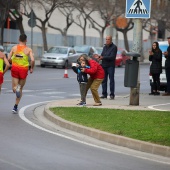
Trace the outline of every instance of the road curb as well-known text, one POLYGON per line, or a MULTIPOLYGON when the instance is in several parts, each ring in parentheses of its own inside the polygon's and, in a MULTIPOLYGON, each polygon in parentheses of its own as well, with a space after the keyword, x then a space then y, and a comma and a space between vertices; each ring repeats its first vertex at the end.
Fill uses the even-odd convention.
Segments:
MULTIPOLYGON (((44 111, 44 116, 49 120, 61 127, 64 128, 74 131, 78 133, 86 135, 99 140, 107 142, 112 144, 121 146, 136 150, 140 151, 157 155, 165 156, 166 157, 170 157, 170 147, 166 146, 163 146, 146 142, 141 141, 125 137, 117 135, 112 134, 98 130, 80 125, 75 123, 70 122, 61 118, 54 114, 49 110, 50 107, 54 107, 54 106, 53 104, 49 103, 45 106, 44 111)), ((57 107, 57 105, 55 106, 56 107, 57 107)))

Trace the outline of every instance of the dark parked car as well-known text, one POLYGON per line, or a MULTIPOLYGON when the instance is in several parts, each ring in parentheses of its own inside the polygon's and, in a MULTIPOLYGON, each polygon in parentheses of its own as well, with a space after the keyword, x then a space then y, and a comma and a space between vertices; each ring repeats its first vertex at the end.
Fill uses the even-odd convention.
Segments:
MULTIPOLYGON (((96 51, 95 47, 87 45, 80 45, 78 46, 74 46, 74 48, 76 52, 78 55, 77 59, 78 58, 81 54, 85 54, 89 56, 90 57, 92 57, 94 53, 95 55, 97 53, 97 49, 96 51)), ((76 63, 77 61, 77 60, 75 57, 74 59, 71 55, 69 58, 72 63, 76 63)))
POLYGON ((4 50, 3 46, 1 44, 0 46, 0 51, 3 52, 4 50))
POLYGON ((87 45, 79 45, 81 46, 76 46, 74 47, 75 51, 79 54, 86 54, 90 57, 92 57, 94 53, 97 53, 97 49, 96 51, 95 47, 87 45))
POLYGON ((16 44, 8 44, 4 45, 4 48, 7 55, 8 56, 13 46, 18 45, 16 44))
POLYGON ((96 47, 97 52, 100 56, 103 50, 103 47, 96 47))
POLYGON ((4 53, 6 56, 7 58, 7 53, 3 46, 1 44, 0 46, 0 51, 4 53))

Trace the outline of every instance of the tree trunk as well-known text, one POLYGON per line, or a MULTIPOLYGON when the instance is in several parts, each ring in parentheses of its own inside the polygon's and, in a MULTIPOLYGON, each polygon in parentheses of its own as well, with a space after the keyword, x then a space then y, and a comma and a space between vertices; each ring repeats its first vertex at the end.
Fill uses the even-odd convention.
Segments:
POLYGON ((42 24, 42 36, 44 48, 44 51, 47 51, 48 49, 47 43, 46 32, 45 24, 43 22, 42 24))
POLYGON ((84 20, 85 24, 84 22, 83 35, 83 43, 85 46, 87 42, 86 41, 86 31, 87 19, 84 20))
POLYGON ((16 21, 18 27, 20 31, 20 34, 24 34, 25 33, 22 21, 23 19, 21 15, 16 21))
POLYGON ((86 45, 86 31, 84 27, 83 32, 83 44, 86 45))
POLYGON ((63 45, 66 46, 68 45, 67 39, 67 35, 65 31, 62 35, 63 37, 63 45))
POLYGON ((102 32, 98 33, 100 34, 99 47, 102 47, 103 45, 103 33, 102 32))
POLYGON ((3 29, 1 24, 0 31, 0 45, 3 45, 3 29))

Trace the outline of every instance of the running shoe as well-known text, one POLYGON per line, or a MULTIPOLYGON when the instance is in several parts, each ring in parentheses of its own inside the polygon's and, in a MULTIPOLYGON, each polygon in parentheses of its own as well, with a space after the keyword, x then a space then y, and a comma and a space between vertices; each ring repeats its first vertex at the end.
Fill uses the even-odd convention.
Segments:
POLYGON ((79 106, 86 106, 86 102, 81 102, 80 101, 79 106))
POLYGON ((18 112, 18 108, 14 106, 14 108, 12 110, 13 113, 17 113, 18 112))

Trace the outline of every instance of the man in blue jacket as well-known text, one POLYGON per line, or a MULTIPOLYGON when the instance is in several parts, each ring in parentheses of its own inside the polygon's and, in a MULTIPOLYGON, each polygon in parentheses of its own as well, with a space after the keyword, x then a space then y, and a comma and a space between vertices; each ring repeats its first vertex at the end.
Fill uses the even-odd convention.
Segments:
POLYGON ((110 99, 112 99, 112 101, 115 97, 115 82, 114 78, 115 70, 115 62, 117 51, 117 47, 112 41, 112 36, 106 36, 106 43, 101 54, 101 55, 98 60, 102 60, 102 66, 104 70, 105 74, 104 81, 103 79, 102 86, 102 96, 99 98, 107 98, 108 95, 107 90, 107 85, 108 77, 109 75, 110 83, 110 99))

